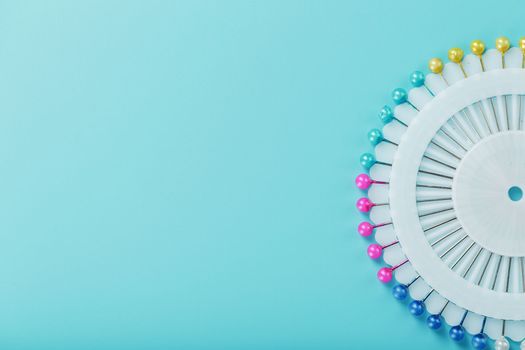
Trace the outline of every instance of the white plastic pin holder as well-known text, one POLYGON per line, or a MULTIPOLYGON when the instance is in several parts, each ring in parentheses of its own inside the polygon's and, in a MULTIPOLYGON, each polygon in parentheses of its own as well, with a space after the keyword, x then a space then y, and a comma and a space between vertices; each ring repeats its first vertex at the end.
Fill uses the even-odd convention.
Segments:
POLYGON ((390 283, 395 277, 396 283, 392 291, 395 298, 401 300, 410 297, 409 310, 415 316, 425 318, 430 329, 439 329, 448 323, 450 338, 455 341, 464 341, 467 332, 473 335, 470 340, 474 349, 485 349, 493 339, 495 350, 510 349, 510 341, 521 342, 521 348, 525 349, 525 200, 522 195, 525 189, 525 39, 520 40, 518 48, 511 47, 508 39, 501 37, 496 42, 496 49, 486 50, 482 41, 474 41, 471 46, 472 53, 464 57, 462 49, 454 48, 449 51, 450 62, 445 65, 437 58, 429 62, 430 74, 415 72, 410 77, 413 87, 408 93, 401 88, 393 91, 394 108, 386 106, 379 113, 384 125, 383 130, 373 129, 368 136, 376 152, 363 154, 360 161, 369 174, 360 174, 356 179, 357 187, 369 194, 356 202, 358 210, 369 215, 369 220, 359 224, 358 231, 362 236, 374 236, 376 243, 370 245, 367 252, 371 259, 382 258, 389 266, 379 269, 377 276, 382 283, 390 283))

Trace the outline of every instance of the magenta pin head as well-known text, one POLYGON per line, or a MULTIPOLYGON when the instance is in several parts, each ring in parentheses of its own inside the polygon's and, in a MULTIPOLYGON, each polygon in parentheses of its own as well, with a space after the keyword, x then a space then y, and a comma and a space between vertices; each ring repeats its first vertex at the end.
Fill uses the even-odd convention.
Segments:
POLYGON ((370 177, 366 174, 361 174, 356 177, 355 182, 358 188, 362 190, 365 190, 369 188, 372 183, 372 181, 370 177))
POLYGON ((384 267, 380 269, 377 274, 377 278, 383 283, 387 283, 391 281, 392 279, 393 274, 393 270, 392 268, 384 267))
POLYGON ((374 228, 374 226, 368 222, 361 222, 358 226, 358 232, 361 236, 366 237, 370 236, 373 232, 374 228))
POLYGON ((367 250, 368 256, 372 259, 377 259, 382 256, 382 251, 383 247, 378 244, 370 244, 367 250))
POLYGON ((374 205, 368 198, 364 197, 363 197, 359 199, 358 200, 356 204, 357 209, 362 212, 365 213, 369 212, 374 205))

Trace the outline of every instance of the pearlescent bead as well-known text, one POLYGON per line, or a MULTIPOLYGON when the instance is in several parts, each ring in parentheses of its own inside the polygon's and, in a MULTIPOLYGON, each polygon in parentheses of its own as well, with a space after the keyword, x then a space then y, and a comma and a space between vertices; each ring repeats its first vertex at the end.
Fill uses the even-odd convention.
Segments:
POLYGON ((368 138, 373 147, 374 146, 375 146, 382 142, 384 139, 382 132, 378 129, 371 129, 368 134, 368 138))
POLYGON ((388 283, 392 280, 393 274, 392 268, 384 267, 380 269, 377 274, 377 278, 383 283, 388 283))
POLYGON ((404 89, 400 88, 397 88, 393 90, 392 95, 393 102, 398 105, 406 102, 408 98, 408 94, 407 93, 404 89))
POLYGON ((369 169, 376 163, 376 160, 373 154, 369 153, 363 153, 360 158, 360 162, 363 167, 368 170, 369 169))
POLYGON ((449 331, 449 335, 452 340, 456 341, 460 341, 464 338, 465 332, 464 328, 460 325, 455 325, 457 326, 453 326, 449 331))
POLYGON ((523 54, 524 52, 525 54, 525 37, 521 37, 523 38, 520 38, 519 42, 519 46, 523 54))
POLYGON ((382 248, 380 245, 376 244, 370 244, 367 250, 368 256, 372 259, 378 259, 382 254, 382 248))
POLYGON ((432 58, 429 62, 428 66, 430 71, 433 73, 437 74, 441 74, 443 70, 444 66, 442 60, 438 58, 432 58))
POLYGON ((441 317, 440 315, 436 314, 432 315, 430 315, 427 319, 427 326, 431 329, 436 330, 440 328, 442 324, 441 317))
POLYGON ((471 42, 470 48, 472 53, 477 56, 481 56, 484 53, 485 49, 485 44, 480 40, 475 40, 471 42))
POLYGON ((510 42, 508 38, 506 37, 500 37, 496 39, 496 49, 502 53, 505 53, 510 47, 510 42))
POLYGON ((425 74, 420 71, 414 71, 410 76, 410 80, 411 84, 415 87, 420 87, 424 85, 425 81, 425 74))
POLYGON ((450 61, 456 63, 460 63, 463 59, 464 53, 462 49, 460 48, 453 48, 448 51, 448 57, 450 61))
POLYGON ((415 316, 419 316, 423 314, 425 310, 425 306, 423 302, 418 300, 415 300, 411 302, 408 307, 411 314, 415 316))
POLYGON ((496 340, 494 344, 494 349, 497 350, 506 350, 510 349, 510 344, 508 340, 503 336, 502 336, 496 340))
POLYGON ((391 122, 394 118, 394 114, 392 109, 390 106, 386 105, 381 109, 381 110, 379 113, 379 117, 381 121, 383 124, 387 124, 391 122))
POLYGON ((372 233, 374 228, 373 225, 367 222, 361 222, 358 226, 358 232, 361 236, 366 237, 370 236, 372 233))
POLYGON ((366 213, 370 211, 374 205, 368 198, 364 197, 360 198, 359 198, 356 204, 357 209, 361 212, 366 213))
POLYGON ((366 174, 361 174, 357 176, 355 180, 356 185, 359 189, 364 190, 368 189, 371 186, 372 182, 371 178, 366 174))
POLYGON ((480 350, 485 349, 488 343, 488 339, 486 335, 484 333, 481 333, 474 335, 471 342, 474 349, 480 350))
POLYGON ((408 288, 406 285, 400 284, 398 284, 394 286, 392 290, 392 293, 395 299, 400 300, 404 300, 407 298, 408 294, 408 288))

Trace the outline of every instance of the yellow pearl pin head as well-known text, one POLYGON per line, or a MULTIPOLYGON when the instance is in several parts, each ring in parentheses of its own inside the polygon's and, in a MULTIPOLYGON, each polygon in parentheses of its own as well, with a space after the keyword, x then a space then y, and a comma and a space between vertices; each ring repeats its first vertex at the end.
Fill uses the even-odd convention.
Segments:
POLYGON ((443 70, 444 67, 443 62, 441 59, 437 58, 432 58, 429 62, 428 66, 430 71, 433 73, 437 74, 441 74, 443 70))
POLYGON ((480 40, 473 40, 470 47, 472 53, 477 56, 481 56, 484 53, 485 49, 485 44, 480 40))
POLYGON ((524 53, 525 55, 525 37, 521 37, 523 38, 520 38, 519 42, 519 46, 523 54, 524 53))
POLYGON ((504 54, 504 53, 508 51, 510 47, 510 42, 508 38, 506 37, 500 37, 496 39, 496 46, 497 50, 504 54))
POLYGON ((462 61, 464 54, 463 50, 460 48, 451 48, 448 52, 448 57, 450 61, 455 63, 459 63, 462 61))

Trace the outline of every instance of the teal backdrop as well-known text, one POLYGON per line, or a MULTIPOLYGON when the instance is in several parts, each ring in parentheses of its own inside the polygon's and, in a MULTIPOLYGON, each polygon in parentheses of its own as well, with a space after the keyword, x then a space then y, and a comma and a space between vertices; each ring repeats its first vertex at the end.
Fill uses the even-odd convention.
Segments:
POLYGON ((352 182, 361 169, 358 155, 371 149, 365 136, 368 130, 379 125, 378 110, 389 101, 392 88, 408 86, 408 76, 414 69, 425 69, 428 58, 445 55, 452 46, 467 48, 472 39, 481 38, 492 46, 497 35, 508 35, 514 42, 525 33, 523 2, 505 0, 490 4, 477 1, 157 1, 91 0, 77 1, 0 1, 0 348, 9 350, 178 349, 456 349, 444 332, 434 334, 390 296, 390 288, 380 285, 375 276, 378 266, 365 255, 368 242, 355 233, 360 218, 353 205, 360 194, 352 182))

